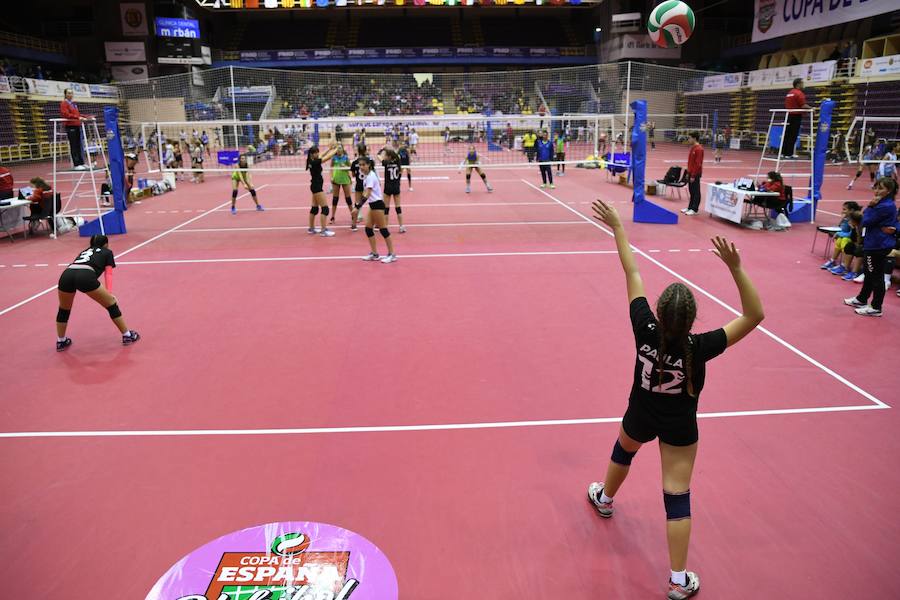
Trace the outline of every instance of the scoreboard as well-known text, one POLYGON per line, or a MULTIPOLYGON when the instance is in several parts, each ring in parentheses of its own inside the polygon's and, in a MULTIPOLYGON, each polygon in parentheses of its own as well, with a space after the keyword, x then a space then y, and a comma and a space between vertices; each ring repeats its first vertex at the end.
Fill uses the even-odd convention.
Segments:
POLYGON ((203 64, 203 59, 200 40, 198 39, 167 37, 161 37, 157 39, 157 49, 158 63, 163 64, 174 64, 197 65, 203 64))

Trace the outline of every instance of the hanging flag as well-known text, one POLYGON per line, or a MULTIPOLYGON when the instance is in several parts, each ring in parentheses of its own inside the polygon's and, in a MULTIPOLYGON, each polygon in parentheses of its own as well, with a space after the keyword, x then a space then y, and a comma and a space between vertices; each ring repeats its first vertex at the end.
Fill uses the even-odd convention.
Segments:
POLYGON ((316 6, 322 8, 327 8, 329 5, 329 0, 316 0, 316 6))
POLYGON ((281 0, 283 9, 284 8, 294 8, 295 4, 295 0, 281 0))

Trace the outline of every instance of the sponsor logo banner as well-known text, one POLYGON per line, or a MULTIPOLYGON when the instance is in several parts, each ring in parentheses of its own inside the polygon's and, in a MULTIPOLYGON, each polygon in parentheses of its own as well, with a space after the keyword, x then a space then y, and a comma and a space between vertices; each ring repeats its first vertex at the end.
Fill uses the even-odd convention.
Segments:
POLYGON ((389 560, 373 543, 356 533, 332 525, 310 522, 278 522, 245 529, 223 536, 199 548, 177 561, 157 582, 146 596, 146 600, 291 600, 298 598, 337 600, 398 600, 397 580, 389 560))
POLYGON ((808 82, 827 82, 834 77, 837 61, 825 61, 818 63, 814 63, 758 70, 749 72, 747 84, 751 87, 790 85, 795 78, 800 78, 808 82))
POLYGON ((141 2, 139 3, 120 3, 120 10, 122 33, 124 36, 133 37, 148 36, 148 28, 145 4, 141 2))
POLYGON ((107 62, 139 62, 147 60, 144 41, 135 41, 133 42, 105 42, 104 45, 106 58, 107 62))
POLYGON ((735 90, 741 88, 743 77, 743 73, 730 73, 704 77, 703 90, 735 90))
POLYGON ((144 80, 148 78, 148 67, 145 63, 140 65, 120 65, 111 67, 111 74, 114 80, 119 81, 144 80))
POLYGON ((874 76, 894 74, 900 73, 900 54, 882 57, 859 60, 859 76, 874 76))
POLYGON ((173 37, 199 39, 200 35, 199 23, 197 20, 172 18, 157 17, 155 20, 156 28, 156 35, 160 37, 173 37))
POLYGON ((737 223, 741 222, 743 208, 743 194, 739 194, 722 188, 714 184, 708 185, 708 192, 706 196, 706 210, 712 214, 731 221, 737 223))
POLYGON ((755 0, 755 11, 752 41, 755 42, 813 29, 826 28, 833 25, 857 20, 893 11, 898 8, 897 0, 755 0))
POLYGON ((0 93, 11 93, 11 87, 7 76, 0 76, 0 93))
POLYGON ((466 58, 483 57, 506 58, 534 58, 559 57, 562 53, 560 48, 552 47, 542 48, 506 47, 481 47, 477 48, 467 47, 456 48, 446 47, 425 47, 421 48, 371 48, 295 50, 282 50, 240 51, 240 62, 281 61, 355 59, 438 58, 466 58))

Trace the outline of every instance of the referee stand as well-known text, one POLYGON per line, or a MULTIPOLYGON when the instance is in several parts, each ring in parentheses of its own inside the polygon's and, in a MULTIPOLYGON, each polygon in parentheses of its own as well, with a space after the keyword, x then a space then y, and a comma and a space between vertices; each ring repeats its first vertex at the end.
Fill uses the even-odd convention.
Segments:
MULTIPOLYGON (((70 202, 78 196, 79 190, 85 183, 85 176, 89 179, 96 210, 97 217, 79 226, 79 236, 88 237, 96 234, 113 235, 126 233, 124 214, 126 209, 124 157, 118 124, 118 107, 104 107, 104 120, 109 156, 107 157, 95 118, 81 123, 82 134, 85 141, 86 170, 60 169, 57 154, 58 144, 54 144, 53 161, 53 186, 55 191, 58 178, 76 175, 74 186, 68 201, 62 211, 63 217, 70 202), (98 174, 102 183, 106 178, 106 168, 109 168, 110 180, 114 202, 111 209, 104 211, 100 204, 101 195, 97 180, 98 174), (100 166, 95 167, 94 155, 101 157, 100 166)), ((53 237, 57 236, 57 218, 56 207, 54 202, 53 237)), ((51 119, 54 127, 54 140, 57 136, 60 119, 51 119)))

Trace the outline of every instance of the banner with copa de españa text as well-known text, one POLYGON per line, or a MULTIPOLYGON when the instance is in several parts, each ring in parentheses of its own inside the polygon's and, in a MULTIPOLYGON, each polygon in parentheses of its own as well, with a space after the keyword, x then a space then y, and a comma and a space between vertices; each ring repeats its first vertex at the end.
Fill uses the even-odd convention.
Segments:
POLYGON ((774 38, 808 30, 828 27, 832 25, 853 21, 893 11, 898 9, 898 0, 755 0, 754 24, 752 34, 752 42, 774 38))

